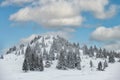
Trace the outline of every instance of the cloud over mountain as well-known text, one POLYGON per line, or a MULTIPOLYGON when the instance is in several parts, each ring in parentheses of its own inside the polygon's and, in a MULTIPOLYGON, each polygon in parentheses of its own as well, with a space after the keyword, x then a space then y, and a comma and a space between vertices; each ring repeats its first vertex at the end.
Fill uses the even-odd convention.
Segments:
POLYGON ((103 27, 99 27, 94 31, 93 31, 91 35, 91 39, 95 41, 105 42, 103 46, 105 48, 109 50, 119 50, 120 46, 120 26, 116 26, 111 28, 107 28, 102 26, 103 27))
POLYGON ((44 26, 49 27, 53 27, 73 26, 81 26, 81 25, 86 17, 81 14, 84 12, 88 12, 93 14, 95 18, 101 19, 105 19, 110 18, 116 14, 117 10, 117 7, 118 6, 109 4, 109 0, 33 0, 24 0, 26 1, 20 0, 4 0, 1 5, 7 6, 8 5, 12 4, 14 5, 19 4, 23 5, 25 4, 29 4, 24 6, 26 7, 22 7, 19 11, 15 13, 10 16, 10 20, 15 21, 22 22, 31 21, 44 26))

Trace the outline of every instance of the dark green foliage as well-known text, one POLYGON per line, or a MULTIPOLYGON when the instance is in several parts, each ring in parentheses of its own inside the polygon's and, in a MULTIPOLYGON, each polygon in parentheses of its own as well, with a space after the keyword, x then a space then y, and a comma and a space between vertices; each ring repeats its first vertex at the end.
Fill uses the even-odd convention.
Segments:
POLYGON ((37 50, 38 46, 36 46, 32 48, 28 45, 25 53, 25 60, 23 64, 24 68, 23 66, 23 70, 27 68, 27 70, 33 71, 40 70, 38 71, 43 71, 44 69, 43 63, 43 59, 41 55, 39 57, 38 53, 42 51, 39 51, 37 50), (26 65, 27 62, 27 67, 25 67, 26 65))
POLYGON ((89 50, 89 56, 92 57, 94 56, 94 51, 92 45, 89 50))
POLYGON ((89 55, 89 51, 87 45, 84 45, 83 48, 83 54, 85 55, 89 55))
POLYGON ((49 58, 51 61, 56 59, 55 58, 54 50, 55 49, 51 48, 49 54, 49 58))
POLYGON ((68 52, 67 59, 67 67, 70 68, 75 68, 75 65, 76 61, 75 63, 76 55, 74 53, 70 52, 68 52))
POLYGON ((44 47, 43 54, 43 59, 46 60, 47 60, 48 54, 45 48, 44 47))
POLYGON ((0 59, 4 59, 3 55, 0 55, 0 59))
POLYGON ((78 55, 77 60, 75 64, 75 67, 79 70, 81 70, 81 60, 79 56, 78 55))
POLYGON ((41 55, 38 63, 40 65, 38 66, 40 71, 43 71, 44 69, 43 60, 41 55))
POLYGON ((97 54, 96 53, 96 58, 104 58, 103 52, 104 51, 100 48, 97 54))
POLYGON ((107 58, 107 53, 106 49, 103 49, 103 53, 102 51, 103 55, 104 56, 102 57, 107 58))
POLYGON ((58 61, 58 63, 56 67, 58 69, 66 70, 66 62, 64 50, 61 50, 60 55, 58 61))
POLYGON ((114 63, 115 62, 114 55, 110 55, 108 61, 109 59, 109 63, 114 63))
POLYGON ((103 71, 107 66, 108 68, 108 64, 106 60, 105 59, 103 66, 103 71))
POLYGON ((26 72, 28 71, 28 64, 26 58, 23 63, 23 65, 22 70, 26 72))
POLYGON ((50 61, 48 60, 46 60, 45 65, 46 68, 49 68, 51 65, 50 61))
POLYGON ((94 45, 94 52, 98 53, 98 47, 97 49, 96 45, 94 45))
POLYGON ((102 67, 102 63, 101 60, 98 64, 98 66, 97 70, 102 71, 103 71, 102 67))
POLYGON ((71 69, 75 69, 75 68, 79 70, 81 70, 81 60, 80 56, 79 49, 75 49, 77 48, 73 49, 76 51, 73 52, 72 48, 69 47, 69 51, 68 52, 64 50, 61 50, 59 57, 57 67, 56 65, 57 69, 62 69, 63 70, 68 68, 71 69))

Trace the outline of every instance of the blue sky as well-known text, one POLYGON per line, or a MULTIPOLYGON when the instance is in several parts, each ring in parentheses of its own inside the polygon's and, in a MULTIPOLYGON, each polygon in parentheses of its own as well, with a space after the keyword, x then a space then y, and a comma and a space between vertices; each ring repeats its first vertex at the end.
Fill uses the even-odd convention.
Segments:
MULTIPOLYGON (((120 38, 119 34, 117 37, 113 37, 115 36, 111 34, 112 36, 107 38, 105 42, 105 40, 99 40, 96 36, 92 36, 92 40, 90 40, 92 33, 98 33, 96 32, 102 29, 99 27, 103 26, 105 29, 103 30, 110 31, 108 30, 110 27, 111 31, 109 32, 115 31, 117 30, 113 28, 117 26, 118 30, 120 26, 120 9, 119 4, 120 6, 120 0, 101 0, 100 4, 97 0, 92 0, 88 1, 92 4, 86 5, 86 2, 83 1, 86 6, 82 6, 81 5, 83 4, 76 4, 77 6, 75 7, 73 6, 71 6, 75 4, 74 0, 73 2, 68 2, 63 0, 60 2, 55 1, 48 4, 47 1, 49 0, 30 0, 30 2, 24 2, 24 0, 18 1, 20 0, 13 0, 13 2, 9 0, 1 0, 0 3, 0 45, 0 49, 2 49, 8 47, 15 44, 21 40, 21 39, 29 36, 33 34, 39 34, 49 32, 55 32, 63 30, 67 28, 73 29, 75 31, 70 32, 68 31, 67 30, 68 34, 73 35, 70 39, 70 41, 74 42, 78 42, 82 44, 86 44, 91 45, 96 44, 99 46, 105 45, 105 46, 109 47, 117 44, 111 44, 111 40, 113 41, 112 37, 113 38, 115 38, 114 41, 115 43, 119 43, 120 38), (32 17, 27 15, 27 17, 24 17, 22 14, 21 16, 22 10, 29 10, 30 14, 33 15, 32 17), (65 12, 58 14, 56 9, 60 9, 58 12, 60 11, 64 11, 63 7, 64 9, 65 8, 66 14, 65 12), (98 9, 94 9, 96 3, 97 3, 101 6, 98 6, 98 9), (67 19, 62 16, 66 16, 67 15, 73 16, 72 18, 67 17, 67 19), (50 12, 48 15, 43 15, 46 11, 50 12), (50 8, 53 8, 54 13, 52 13, 49 8, 50 5, 50 8), (44 20, 49 20, 48 19, 52 21, 52 19, 54 19, 52 23, 44 20), (38 14, 33 14, 36 12, 31 12, 37 10, 36 13, 40 13, 38 14), (42 9, 49 9, 47 10, 42 12, 42 9), (73 14, 69 14, 69 12, 73 13, 71 12, 74 11, 73 14), (76 9, 79 5, 81 7, 77 9, 76 9), (37 1, 39 1, 39 4, 36 4, 37 1), (48 16, 46 17, 41 17, 41 15, 44 16, 48 16), (56 5, 57 3, 57 7, 54 9, 54 8, 56 5), (62 21, 63 19, 65 22, 64 24, 62 21), (110 43, 109 45, 106 45, 106 43, 110 43), (55 16, 53 15, 57 15, 57 19, 55 16), (94 5, 92 8, 91 5, 94 5), (41 19, 39 21, 38 17, 39 18, 41 19), (46 22, 44 24, 43 20, 44 21, 46 22), (60 3, 64 4, 64 5, 60 5, 62 4, 60 3), (37 7, 36 9, 36 5, 38 5, 37 7), (75 15, 75 19, 74 17, 73 15, 75 15), (38 18, 34 18, 37 16, 38 18), (102 4, 106 3, 105 4, 105 5, 102 4), (103 2, 106 1, 108 2, 103 2), (62 10, 61 7, 61 6, 62 6, 62 10), (69 8, 70 5, 70 10, 69 8), (68 13, 67 11, 68 8, 68 13), (78 10, 81 9, 80 11, 78 10), (41 11, 37 11, 40 10, 41 10, 41 11), (34 6, 33 4, 34 2, 34 6), (114 4, 114 8, 113 6, 114 4), (89 7, 90 5, 90 9, 89 7), (21 9, 21 13, 20 11, 21 9), (50 15, 50 19, 49 17, 50 15)), ((102 35, 100 34, 94 34, 100 36, 102 35)), ((119 29, 118 34, 120 31, 119 29)), ((59 1, 61 0, 57 0, 59 1)))

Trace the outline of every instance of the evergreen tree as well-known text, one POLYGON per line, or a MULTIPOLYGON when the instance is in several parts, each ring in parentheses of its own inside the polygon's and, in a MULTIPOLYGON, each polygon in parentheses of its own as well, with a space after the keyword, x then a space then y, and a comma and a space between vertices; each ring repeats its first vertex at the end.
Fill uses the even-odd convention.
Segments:
POLYGON ((41 55, 40 54, 39 65, 39 70, 42 71, 44 70, 43 60, 41 55))
POLYGON ((49 56, 51 61, 54 60, 55 60, 54 48, 53 50, 52 46, 49 52, 49 56))
POLYGON ((109 63, 114 63, 115 62, 114 55, 111 54, 108 59, 109 61, 109 63))
POLYGON ((87 45, 84 45, 83 48, 83 53, 84 55, 88 55, 89 53, 89 51, 87 45))
POLYGON ((98 64, 98 68, 96 68, 100 71, 102 71, 102 63, 101 60, 98 64))
POLYGON ((31 48, 29 44, 26 49, 25 56, 26 59, 29 59, 30 57, 31 52, 31 48))
POLYGON ((98 53, 98 47, 97 49, 96 45, 94 45, 94 52, 98 53))
POLYGON ((43 59, 46 60, 47 60, 48 54, 45 48, 44 47, 43 54, 43 59))
POLYGON ((22 70, 26 72, 28 71, 28 66, 26 58, 23 63, 23 65, 22 70))
POLYGON ((89 50, 89 56, 92 57, 94 56, 94 51, 92 45, 89 50))
POLYGON ((57 64, 56 68, 59 69, 65 70, 66 68, 66 63, 64 51, 65 50, 61 50, 60 55, 58 60, 58 64, 57 64))
POLYGON ((48 68, 52 65, 50 63, 49 60, 46 60, 45 63, 45 67, 48 68))
POLYGON ((108 68, 108 64, 106 60, 105 59, 103 66, 103 71, 107 66, 108 68))
POLYGON ((0 59, 4 59, 3 55, 0 55, 0 59))
POLYGON ((31 56, 31 49, 30 45, 28 45, 25 52, 25 60, 27 60, 27 66, 29 67, 28 69, 29 71, 32 63, 31 56))
POLYGON ((35 59, 34 54, 32 54, 31 59, 30 66, 30 70, 33 71, 35 70, 35 59))
POLYGON ((42 39, 42 46, 44 49, 45 45, 44 36, 42 39))
POLYGON ((76 62, 75 58, 76 60, 76 56, 71 50, 69 53, 68 51, 67 60, 67 67, 70 68, 75 68, 75 62, 76 64, 75 60, 76 62))
POLYGON ((104 58, 107 58, 107 53, 106 49, 103 49, 103 54, 104 58))
POLYGON ((76 66, 75 67, 79 70, 81 70, 81 60, 80 56, 77 56, 76 66))
POLYGON ((101 47, 96 55, 96 58, 104 58, 102 51, 101 47))
POLYGON ((94 67, 93 66, 93 63, 91 59, 90 61, 90 68, 94 67))
POLYGON ((49 54, 47 52, 46 56, 45 67, 48 68, 51 66, 49 54))

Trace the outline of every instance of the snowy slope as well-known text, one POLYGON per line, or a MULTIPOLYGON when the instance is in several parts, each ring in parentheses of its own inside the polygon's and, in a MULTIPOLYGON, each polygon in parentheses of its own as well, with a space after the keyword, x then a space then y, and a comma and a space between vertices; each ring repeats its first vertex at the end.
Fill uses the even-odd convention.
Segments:
MULTIPOLYGON (((30 71, 26 73, 25 74, 22 70, 21 64, 22 66, 24 56, 22 55, 18 56, 13 54, 7 54, 9 55, 5 56, 3 60, 1 58, 0 61, 0 80, 120 80, 119 73, 120 75, 120 63, 116 62, 115 64, 109 64, 109 67, 104 71, 98 71, 95 69, 91 70, 89 67, 88 63, 86 62, 89 62, 89 59, 85 59, 85 57, 82 65, 82 70, 71 69, 69 70, 57 70, 55 67, 56 61, 54 61, 54 64, 49 68, 45 68, 45 71, 41 72, 37 71, 30 71), (85 66, 87 67, 84 67, 85 66)), ((95 61, 92 63, 96 64, 97 63, 95 62, 99 60, 93 60, 95 61)))
MULTIPOLYGON (((33 35, 27 39, 23 39, 26 41, 24 41, 20 44, 14 47, 9 49, 9 53, 4 55, 4 59, 0 59, 0 80, 120 80, 120 78, 118 74, 120 74, 120 68, 119 70, 120 64, 119 62, 114 63, 116 64, 110 64, 109 62, 109 67, 106 68, 105 71, 97 71, 97 65, 99 61, 104 61, 104 59, 98 59, 94 57, 90 58, 89 56, 85 55, 83 55, 83 51, 80 49, 79 48, 80 53, 81 61, 82 59, 81 66, 82 70, 72 69, 64 70, 60 70, 56 69, 57 60, 54 60, 52 66, 49 68, 45 68, 43 72, 37 71, 29 71, 26 73, 25 74, 22 70, 22 67, 24 59, 25 56, 24 56, 28 42, 30 46, 33 46, 37 44, 38 42, 40 45, 41 50, 46 49, 48 53, 49 52, 52 45, 55 40, 57 40, 58 41, 54 43, 57 44, 59 43, 59 46, 61 46, 61 44, 66 46, 66 44, 71 44, 66 40, 61 37, 60 37, 56 35, 50 35, 46 34, 48 35, 33 35), (92 60, 93 64, 93 68, 90 68, 90 60, 92 60)), ((45 66, 45 63, 44 64, 45 66)))
POLYGON ((7 50, 6 51, 5 53, 9 54, 13 54, 20 55, 25 53, 26 48, 28 45, 29 43, 30 46, 34 46, 38 43, 39 44, 41 49, 46 49, 48 53, 50 49, 52 44, 54 43, 52 42, 56 40, 59 41, 54 44, 58 44, 58 42, 62 41, 63 43, 67 43, 67 40, 57 35, 55 35, 51 34, 53 35, 49 34, 37 35, 33 34, 35 35, 31 35, 30 37, 22 39, 19 44, 16 45, 12 47, 7 50))

